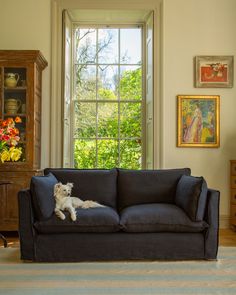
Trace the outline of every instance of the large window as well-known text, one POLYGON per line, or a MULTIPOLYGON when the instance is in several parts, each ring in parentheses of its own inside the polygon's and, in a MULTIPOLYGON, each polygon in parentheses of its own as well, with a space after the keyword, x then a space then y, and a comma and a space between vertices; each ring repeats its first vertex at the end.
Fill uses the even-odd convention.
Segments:
POLYGON ((73 42, 73 96, 73 126, 72 130, 73 136, 73 148, 74 166, 77 168, 106 168, 117 167, 139 169, 142 167, 142 148, 143 144, 142 119, 143 98, 142 75, 143 70, 142 53, 142 28, 138 27, 117 27, 113 28, 97 27, 82 27, 78 26, 74 31, 73 42))

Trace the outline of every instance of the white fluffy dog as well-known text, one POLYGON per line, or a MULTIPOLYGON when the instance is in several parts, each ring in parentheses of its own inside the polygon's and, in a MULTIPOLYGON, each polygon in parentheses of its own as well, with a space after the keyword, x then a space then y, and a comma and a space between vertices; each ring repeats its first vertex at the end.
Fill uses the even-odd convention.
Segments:
POLYGON ((83 201, 80 199, 76 197, 71 197, 71 193, 73 185, 73 183, 62 184, 61 182, 54 185, 54 195, 56 202, 55 210, 54 211, 57 216, 61 219, 64 220, 65 218, 65 214, 61 211, 64 210, 69 211, 72 220, 75 221, 76 219, 76 213, 75 208, 81 208, 86 209, 100 207, 106 207, 94 201, 83 201))

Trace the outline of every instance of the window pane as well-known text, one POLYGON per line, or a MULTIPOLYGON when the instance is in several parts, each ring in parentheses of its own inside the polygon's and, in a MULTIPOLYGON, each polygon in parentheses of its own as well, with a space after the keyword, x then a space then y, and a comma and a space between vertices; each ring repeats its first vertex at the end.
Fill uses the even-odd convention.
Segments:
POLYGON ((142 98, 142 72, 141 67, 133 66, 121 66, 120 71, 120 98, 123 99, 132 100, 130 99, 141 100, 142 98))
POLYGON ((141 42, 141 29, 133 28, 129 28, 131 29, 120 29, 120 51, 121 49, 120 56, 120 63, 131 64, 141 64, 141 47, 142 49, 141 42))
POLYGON ((76 74, 75 72, 76 78, 75 76, 76 82, 76 99, 84 99, 95 100, 96 98, 96 66, 86 66, 78 65, 80 66, 76 66, 76 74))
POLYGON ((141 137, 141 103, 121 103, 120 108, 120 136, 121 138, 134 137, 141 137))
POLYGON ((74 105, 74 137, 79 138, 77 137, 84 138, 88 138, 95 137, 96 135, 96 104, 94 103, 83 103, 75 102, 74 105))
POLYGON ((98 66, 98 98, 101 99, 117 99, 118 79, 118 66, 98 66))
POLYGON ((118 29, 98 29, 98 62, 102 64, 110 64, 117 63, 118 61, 118 29))
POLYGON ((94 140, 79 140, 77 138, 74 142, 74 167, 77 168, 92 168, 96 167, 96 141, 94 140))
POLYGON ((141 139, 139 140, 125 140, 127 141, 121 140, 120 145, 120 167, 122 168, 137 169, 141 169, 142 165, 142 163, 141 159, 142 159, 141 139))
POLYGON ((118 165, 118 144, 116 140, 98 140, 98 168, 110 168, 117 167, 118 165))
POLYGON ((116 103, 98 103, 98 137, 108 137, 117 138, 118 136, 118 104, 116 103))
POLYGON ((76 59, 77 63, 83 63, 81 64, 88 63, 95 63, 96 61, 96 29, 77 29, 75 32, 75 41, 76 55, 76 59))

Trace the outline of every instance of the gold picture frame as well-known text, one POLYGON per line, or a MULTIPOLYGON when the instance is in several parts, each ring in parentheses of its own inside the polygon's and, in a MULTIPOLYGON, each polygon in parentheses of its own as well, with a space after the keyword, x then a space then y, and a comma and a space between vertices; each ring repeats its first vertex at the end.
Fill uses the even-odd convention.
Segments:
POLYGON ((232 56, 195 56, 195 88, 233 88, 233 79, 234 57, 232 56))
POLYGON ((216 148, 220 146, 220 95, 178 95, 177 98, 177 130, 177 147, 199 147, 216 148))

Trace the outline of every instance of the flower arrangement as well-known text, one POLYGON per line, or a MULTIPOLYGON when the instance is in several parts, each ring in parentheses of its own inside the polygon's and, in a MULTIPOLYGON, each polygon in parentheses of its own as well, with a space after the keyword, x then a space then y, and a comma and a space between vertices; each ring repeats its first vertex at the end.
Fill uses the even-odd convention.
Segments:
POLYGON ((19 134, 19 130, 15 126, 16 123, 20 123, 22 122, 20 117, 16 117, 15 119, 11 118, 7 118, 6 120, 0 120, 0 159, 2 163, 7 162, 14 161, 18 161, 20 158, 22 154, 22 148, 20 147, 15 147, 17 146, 20 139, 19 134))

